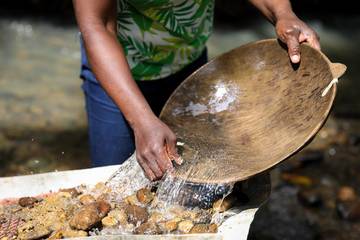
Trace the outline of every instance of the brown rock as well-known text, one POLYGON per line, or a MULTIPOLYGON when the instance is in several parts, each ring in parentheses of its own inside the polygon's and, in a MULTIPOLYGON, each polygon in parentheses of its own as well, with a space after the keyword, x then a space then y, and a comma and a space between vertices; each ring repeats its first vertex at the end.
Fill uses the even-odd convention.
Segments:
POLYGON ((136 194, 132 194, 134 195, 131 195, 127 197, 124 199, 125 203, 129 204, 130 205, 140 205, 140 202, 139 202, 137 197, 136 194))
POLYGON ((71 219, 69 223, 72 228, 80 230, 86 230, 90 228, 101 220, 99 216, 99 212, 95 205, 91 204, 93 205, 88 205, 75 214, 73 218, 71 219))
POLYGON ((39 202, 40 201, 36 198, 32 197, 23 197, 19 199, 18 204, 22 207, 33 207, 35 203, 39 202))
POLYGON ((237 198, 235 196, 231 195, 230 195, 224 199, 220 199, 216 201, 213 205, 213 209, 217 212, 221 212, 221 213, 226 211, 232 207, 233 207, 236 202, 237 198))
POLYGON ((136 234, 143 234, 152 235, 161 234, 161 230, 160 229, 155 223, 149 222, 145 222, 147 223, 143 223, 138 227, 134 230, 135 235, 136 234))
POLYGON ((118 223, 117 219, 115 217, 111 216, 108 216, 104 217, 101 221, 103 226, 106 227, 113 227, 117 225, 118 223))
POLYGON ((72 194, 68 192, 58 192, 56 195, 56 197, 61 198, 67 198, 68 199, 73 198, 72 194))
POLYGON ((147 221, 148 219, 148 214, 146 208, 141 207, 134 205, 127 205, 125 209, 126 214, 128 217, 128 221, 136 225, 138 222, 143 223, 147 221))
POLYGON ((180 218, 179 217, 163 222, 159 223, 159 225, 163 232, 168 233, 169 233, 176 230, 179 222, 183 219, 180 218))
POLYGON ((109 190, 109 189, 104 182, 99 182, 94 186, 94 190, 98 191, 99 192, 108 192, 109 190))
POLYGON ((190 232, 191 233, 207 233, 207 230, 208 228, 206 224, 198 224, 194 226, 193 227, 190 232))
POLYGON ((190 233, 194 233, 192 234, 199 233, 216 233, 217 231, 217 225, 215 224, 199 224, 195 225, 191 230, 190 233))
POLYGON ((136 194, 137 198, 138 201, 143 204, 149 204, 154 198, 154 194, 149 190, 151 189, 143 188, 139 190, 138 190, 136 194))
POLYGON ((79 196, 79 201, 84 205, 85 205, 95 202, 95 198, 92 195, 88 194, 84 194, 79 196))
POLYGON ((69 238, 84 237, 88 236, 87 232, 80 230, 80 231, 68 229, 69 230, 65 230, 62 232, 63 238, 69 238))
POLYGON ((75 188, 69 188, 65 189, 60 189, 59 192, 65 192, 70 193, 72 197, 76 197, 80 195, 81 193, 75 188))
POLYGON ((356 199, 357 197, 355 191, 352 187, 344 186, 340 188, 337 194, 337 199, 342 202, 348 201, 352 201, 356 199))
POLYGON ((217 224, 211 223, 213 224, 209 224, 208 228, 208 232, 211 233, 217 233, 218 229, 218 228, 217 224))
POLYGON ((194 219, 198 218, 199 213, 197 211, 193 210, 184 210, 184 212, 183 210, 179 216, 180 217, 184 219, 196 220, 194 219))
POLYGON ((115 210, 111 210, 108 214, 108 216, 114 217, 120 224, 121 225, 125 225, 129 222, 127 222, 128 217, 125 212, 125 210, 121 209, 113 209, 115 210))
POLYGON ((105 201, 97 201, 96 203, 98 207, 100 216, 102 218, 107 215, 111 208, 110 204, 105 201))
POLYGON ((165 217, 159 212, 152 212, 148 220, 150 222, 154 222, 154 223, 158 222, 166 220, 165 219, 165 217))
POLYGON ((182 207, 178 205, 174 205, 167 209, 171 216, 176 216, 185 219, 190 219, 192 220, 198 218, 199 214, 199 211, 192 210, 188 210, 183 207, 182 207))
POLYGON ((84 205, 73 217, 70 221, 69 223, 72 228, 79 230, 86 230, 90 228, 99 222, 100 222, 103 217, 108 213, 110 209, 110 205, 107 203, 103 201, 98 201, 100 202, 96 202, 86 205, 84 205))
POLYGON ((188 220, 184 220, 178 223, 178 230, 182 233, 189 233, 191 229, 192 229, 194 225, 192 221, 188 220))
POLYGON ((109 201, 110 197, 110 194, 108 193, 104 193, 100 194, 97 198, 96 201, 109 201))

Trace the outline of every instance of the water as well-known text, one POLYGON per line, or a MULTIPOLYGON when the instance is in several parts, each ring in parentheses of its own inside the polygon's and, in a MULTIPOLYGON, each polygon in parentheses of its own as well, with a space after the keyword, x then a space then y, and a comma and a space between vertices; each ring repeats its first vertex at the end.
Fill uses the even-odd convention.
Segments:
MULTIPOLYGON (((197 183, 189 182, 185 174, 181 179, 176 176, 176 171, 168 171, 164 176, 162 180, 157 183, 151 182, 146 178, 140 166, 136 160, 135 154, 133 154, 125 163, 121 165, 117 171, 112 175, 106 183, 106 185, 112 189, 112 200, 116 201, 120 201, 127 196, 134 194, 137 190, 146 186, 149 187, 157 187, 156 195, 163 208, 167 208, 177 205, 189 208, 198 208, 207 209, 211 208, 213 203, 217 200, 225 198, 225 197, 232 192, 233 184, 215 184, 197 183)), ((187 171, 188 177, 192 175, 194 169, 191 168, 187 171)))
MULTIPOLYGON (((164 202, 164 207, 175 205, 178 205, 190 208, 194 208, 198 207, 204 209, 208 209, 212 207, 213 203, 217 200, 225 198, 229 194, 231 193, 234 184, 217 184, 197 183, 189 182, 187 178, 182 175, 182 179, 176 177, 175 173, 169 172, 164 177, 164 178, 158 187, 157 194, 159 200, 164 202)), ((188 172, 188 177, 192 173, 191 168, 188 172)))
POLYGON ((112 200, 120 202, 125 197, 134 194, 138 190, 144 187, 154 185, 145 176, 143 171, 136 159, 136 154, 133 154, 128 160, 124 162, 114 174, 110 177, 106 183, 107 186, 111 188, 113 193, 112 196, 112 200))

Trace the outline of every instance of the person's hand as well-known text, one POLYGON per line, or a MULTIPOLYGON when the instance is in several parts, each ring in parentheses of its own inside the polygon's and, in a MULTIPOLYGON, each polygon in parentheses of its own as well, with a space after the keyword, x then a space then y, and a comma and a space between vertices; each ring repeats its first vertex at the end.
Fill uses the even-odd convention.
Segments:
POLYGON ((161 178, 167 170, 173 168, 172 162, 170 161, 175 160, 179 165, 180 163, 176 148, 176 137, 175 135, 166 124, 161 121, 155 116, 150 117, 145 117, 138 126, 134 128, 135 139, 136 149, 136 156, 139 163, 148 178, 153 181, 161 178))
POLYGON ((276 28, 276 32, 280 40, 286 44, 288 48, 288 53, 292 63, 300 63, 300 43, 304 42, 308 42, 313 48, 320 50, 319 38, 315 31, 302 21, 294 15, 289 14, 289 16, 285 16, 278 19, 275 26, 276 28))

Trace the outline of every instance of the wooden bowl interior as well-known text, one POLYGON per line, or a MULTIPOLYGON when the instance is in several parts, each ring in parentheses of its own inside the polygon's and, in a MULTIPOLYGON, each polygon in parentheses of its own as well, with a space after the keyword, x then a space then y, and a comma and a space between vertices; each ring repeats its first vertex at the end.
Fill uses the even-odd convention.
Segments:
POLYGON ((303 43, 301 47, 301 63, 295 66, 290 63, 286 50, 281 46, 277 40, 266 40, 249 44, 235 49, 216 58, 205 65, 189 77, 177 88, 168 101, 161 114, 161 119, 172 128, 184 145, 180 147, 185 163, 177 169, 179 176, 197 182, 232 182, 246 179, 275 165, 297 151, 317 133, 328 115, 337 90, 333 87, 325 97, 321 96, 323 90, 333 78, 330 68, 329 62, 324 55, 303 43))

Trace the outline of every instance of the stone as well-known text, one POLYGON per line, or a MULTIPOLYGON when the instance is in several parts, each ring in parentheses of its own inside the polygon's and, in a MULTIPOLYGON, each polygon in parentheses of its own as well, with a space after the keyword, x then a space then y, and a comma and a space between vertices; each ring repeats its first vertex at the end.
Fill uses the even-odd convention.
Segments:
POLYGON ((32 197, 23 197, 18 200, 18 204, 22 207, 30 207, 34 206, 35 202, 36 203, 40 201, 36 198, 32 197))
POLYGON ((113 209, 115 210, 111 210, 108 214, 108 216, 114 217, 120 224, 121 225, 125 225, 129 223, 127 221, 128 217, 125 212, 125 210, 121 209, 113 209))
POLYGON ((194 225, 190 232, 191 233, 193 234, 198 233, 216 233, 217 231, 217 225, 215 224, 198 224, 194 225))
POLYGON ((149 223, 150 221, 152 222, 156 222, 154 223, 158 222, 166 220, 165 219, 164 215, 162 213, 158 212, 152 212, 150 215, 149 220, 148 218, 149 223))
POLYGON ((143 223, 138 227, 134 230, 134 234, 141 234, 154 235, 161 234, 161 231, 159 227, 154 223, 150 222, 145 222, 147 223, 143 223))
POLYGON ((151 190, 147 188, 143 188, 139 190, 138 190, 136 194, 137 199, 140 203, 145 204, 149 204, 154 198, 154 194, 150 191, 151 190))
POLYGON ((68 229, 66 231, 65 229, 62 233, 63 238, 76 238, 87 237, 88 235, 89 234, 85 231, 80 230, 80 231, 68 229))
POLYGON ((108 193, 103 193, 99 195, 96 199, 96 201, 109 201, 110 199, 110 194, 108 193))
POLYGON ((102 218, 110 211, 111 207, 109 203, 105 201, 98 201, 96 202, 99 212, 99 216, 102 218))
POLYGON ((59 192, 65 192, 70 193, 72 197, 76 197, 80 195, 81 193, 75 188, 69 188, 65 189, 60 189, 59 192))
POLYGON ((162 221, 164 222, 159 223, 160 228, 164 231, 162 232, 169 233, 176 230, 178 226, 178 224, 182 219, 178 217, 167 221, 162 221))
POLYGON ((139 223, 143 223, 147 221, 149 216, 147 211, 146 208, 141 207, 134 205, 127 205, 125 209, 126 214, 128 217, 128 222, 131 223, 135 224, 135 225, 139 223))
POLYGON ((337 196, 337 200, 343 202, 348 201, 352 201, 356 199, 357 197, 355 191, 352 187, 346 186, 342 186, 338 191, 337 196))
POLYGON ((132 194, 134 195, 131 195, 127 197, 124 199, 125 203, 129 204, 130 205, 140 205, 140 204, 136 195, 137 194, 132 194))
POLYGON ((178 228, 179 232, 180 232, 185 234, 190 232, 194 225, 192 221, 188 220, 184 220, 178 223, 178 228))
POLYGON ((118 220, 115 217, 111 216, 108 216, 104 217, 101 221, 103 226, 106 227, 113 227, 117 225, 118 224, 118 220))
POLYGON ((84 194, 79 196, 79 201, 84 205, 85 205, 95 202, 95 198, 92 195, 88 194, 84 194))
POLYGON ((110 205, 103 201, 99 201, 101 202, 96 202, 86 205, 83 206, 73 217, 70 221, 69 223, 72 228, 79 230, 87 230, 102 220, 105 216, 110 210, 110 205))
POLYGON ((214 202, 213 206, 213 210, 221 213, 226 211, 232 207, 233 207, 236 202, 237 198, 233 195, 229 195, 229 196, 223 199, 220 199, 214 202))

